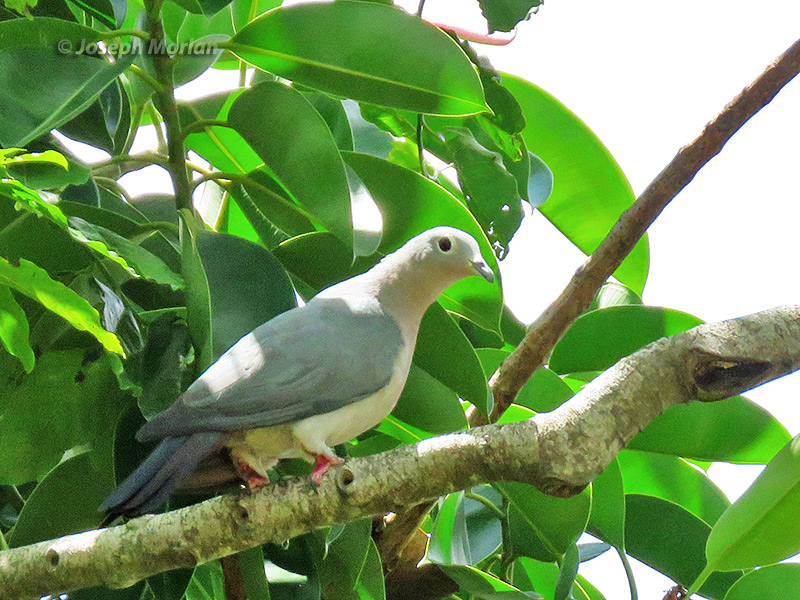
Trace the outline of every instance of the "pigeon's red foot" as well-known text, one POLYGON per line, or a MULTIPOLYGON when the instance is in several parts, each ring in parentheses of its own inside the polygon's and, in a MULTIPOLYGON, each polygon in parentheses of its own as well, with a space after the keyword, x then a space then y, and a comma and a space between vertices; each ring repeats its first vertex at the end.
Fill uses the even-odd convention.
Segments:
POLYGON ((328 456, 323 454, 315 455, 316 463, 311 475, 311 479, 314 485, 317 486, 321 485, 322 479, 332 465, 338 465, 343 464, 345 460, 337 456, 328 456))
POLYGON ((245 482, 248 490, 253 491, 258 489, 270 483, 270 480, 265 476, 259 473, 249 464, 236 455, 232 454, 234 464, 238 473, 245 482))

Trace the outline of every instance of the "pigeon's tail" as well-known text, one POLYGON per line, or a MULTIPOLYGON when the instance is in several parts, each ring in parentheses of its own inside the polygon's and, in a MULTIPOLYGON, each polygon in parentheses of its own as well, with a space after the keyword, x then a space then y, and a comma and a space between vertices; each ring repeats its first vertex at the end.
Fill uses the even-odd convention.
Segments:
POLYGON ((172 437, 164 439, 149 456, 101 505, 97 510, 107 513, 106 524, 118 516, 134 517, 156 509, 167 500, 183 479, 187 477, 204 457, 210 453, 221 437, 220 432, 204 432, 181 437, 172 437))

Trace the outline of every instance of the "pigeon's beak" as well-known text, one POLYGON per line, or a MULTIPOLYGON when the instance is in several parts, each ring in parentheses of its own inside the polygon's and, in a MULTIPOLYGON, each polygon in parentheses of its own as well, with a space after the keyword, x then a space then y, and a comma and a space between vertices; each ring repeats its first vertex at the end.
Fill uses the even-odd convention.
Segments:
POLYGON ((489 282, 493 283, 495 279, 494 273, 485 261, 479 260, 470 262, 472 266, 478 274, 489 282))

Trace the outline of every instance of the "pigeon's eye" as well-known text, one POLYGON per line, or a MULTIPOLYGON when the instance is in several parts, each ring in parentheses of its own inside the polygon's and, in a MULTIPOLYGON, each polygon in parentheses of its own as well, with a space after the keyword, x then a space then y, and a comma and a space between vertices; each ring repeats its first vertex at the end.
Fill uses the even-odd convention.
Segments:
POLYGON ((452 246, 452 240, 448 237, 441 237, 438 242, 439 249, 443 252, 447 252, 451 250, 452 246))

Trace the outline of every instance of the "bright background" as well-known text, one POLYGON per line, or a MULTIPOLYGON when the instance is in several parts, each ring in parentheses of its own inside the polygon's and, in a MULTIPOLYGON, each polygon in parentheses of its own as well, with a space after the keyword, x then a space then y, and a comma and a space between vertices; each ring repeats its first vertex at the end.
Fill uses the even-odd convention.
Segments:
MULTIPOLYGON (((621 166, 638 196, 682 146, 694 139, 708 121, 800 36, 800 4, 783 0, 763 0, 757 4, 738 0, 702 0, 682 4, 633 0, 548 0, 530 20, 520 25, 516 41, 505 47, 476 46, 498 69, 519 75, 547 90, 579 116, 597 134, 621 166)), ((779 305, 800 302, 800 282, 797 266, 800 249, 800 148, 800 81, 793 81, 734 137, 728 145, 666 209, 650 230, 651 269, 644 295, 645 303, 683 310, 708 321, 732 318, 779 305)), ((520 318, 529 323, 556 297, 585 257, 538 214, 527 218, 513 240, 508 258, 501 264, 507 303, 520 318)), ((793 435, 800 433, 800 373, 762 386, 747 395, 774 413, 793 435)), ((485 25, 475 0, 427 0, 424 18, 485 33, 485 25)), ((610 600, 627 599, 628 591, 621 564, 612 551, 581 566, 581 571, 610 600)), ((732 500, 741 494, 761 470, 757 466, 712 465, 710 475, 732 500)), ((236 87, 238 72, 215 73, 184 86, 177 95, 184 100, 236 87)), ((131 194, 171 190, 169 178, 159 167, 149 167, 123 178, 131 194)), ((641 599, 661 598, 672 582, 639 563, 633 563, 641 599)), ((152 131, 138 136, 133 152, 155 147, 152 131)), ((415 11, 418 0, 400 0, 405 9, 415 11)), ((101 160, 104 156, 85 156, 86 160, 101 160)))

